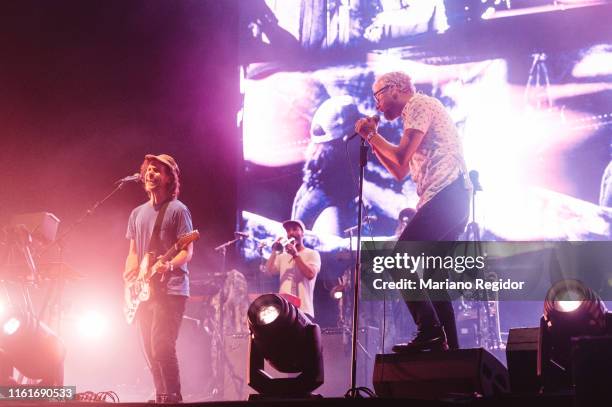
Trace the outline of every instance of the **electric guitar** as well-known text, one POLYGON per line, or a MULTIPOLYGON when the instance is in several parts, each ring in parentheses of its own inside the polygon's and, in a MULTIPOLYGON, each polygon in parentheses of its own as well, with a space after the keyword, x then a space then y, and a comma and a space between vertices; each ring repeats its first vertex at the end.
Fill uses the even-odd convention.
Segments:
POLYGON ((157 261, 166 262, 170 260, 180 251, 185 249, 191 243, 199 239, 200 235, 197 229, 179 237, 176 243, 162 256, 158 259, 153 251, 146 253, 139 266, 139 270, 138 277, 133 281, 128 281, 125 283, 124 294, 125 305, 124 306, 124 314, 128 324, 132 324, 135 318, 138 307, 142 301, 146 301, 151 297, 152 291, 151 280, 157 273, 152 267, 157 261))

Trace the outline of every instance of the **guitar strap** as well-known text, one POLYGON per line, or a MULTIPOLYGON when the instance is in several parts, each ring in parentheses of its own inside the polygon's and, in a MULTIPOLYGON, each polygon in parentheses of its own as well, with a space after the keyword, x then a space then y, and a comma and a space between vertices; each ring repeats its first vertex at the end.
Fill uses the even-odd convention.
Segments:
POLYGON ((161 226, 166 210, 169 204, 169 201, 166 201, 160 208, 159 212, 158 212, 148 247, 147 252, 153 252, 157 254, 161 247, 161 240, 160 236, 161 226))
MULTIPOLYGON (((165 213, 170 201, 166 201, 160 208, 156 219, 151 237, 149 243, 147 251, 149 253, 154 253, 155 257, 154 262, 161 249, 161 227, 165 213)), ((162 288, 162 285, 158 277, 151 280, 151 285, 156 288, 155 292, 162 288)))

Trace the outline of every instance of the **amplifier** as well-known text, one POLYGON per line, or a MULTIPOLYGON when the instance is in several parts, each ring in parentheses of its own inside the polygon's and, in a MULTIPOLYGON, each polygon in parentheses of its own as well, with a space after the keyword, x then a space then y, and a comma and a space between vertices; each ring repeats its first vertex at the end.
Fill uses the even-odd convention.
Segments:
POLYGON ((540 382, 537 373, 538 347, 539 335, 539 327, 531 328, 516 328, 510 329, 506 349, 506 357, 510 380, 511 389, 513 393, 534 393, 539 391, 540 387, 540 382))
POLYGON ((509 379, 507 370, 494 356, 483 348, 464 349, 442 352, 433 352, 382 354, 377 355, 374 370, 374 388, 379 397, 405 398, 436 399, 451 397, 455 395, 470 395, 478 394, 486 396, 509 392, 509 379))
MULTIPOLYGON (((324 384, 313 392, 328 397, 342 397, 350 387, 351 365, 351 333, 347 330, 343 333, 342 328, 323 328, 322 333, 322 339, 324 366, 324 384)), ((378 329, 373 327, 361 328, 358 338, 359 342, 357 353, 357 386, 364 386, 372 388, 372 376, 374 364, 374 357, 378 351, 378 329)))

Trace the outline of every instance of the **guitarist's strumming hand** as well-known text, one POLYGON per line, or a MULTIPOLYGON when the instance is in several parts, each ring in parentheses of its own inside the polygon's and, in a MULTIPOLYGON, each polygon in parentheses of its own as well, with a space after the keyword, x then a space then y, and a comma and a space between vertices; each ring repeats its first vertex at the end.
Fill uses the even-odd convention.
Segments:
MULTIPOLYGON (((161 261, 161 259, 158 259, 156 263, 153 266, 152 270, 152 274, 159 274, 161 275, 161 279, 162 283, 165 279, 167 271, 168 272, 172 272, 174 268, 173 264, 169 261, 161 261)), ((162 257, 161 255, 160 258, 162 257)))

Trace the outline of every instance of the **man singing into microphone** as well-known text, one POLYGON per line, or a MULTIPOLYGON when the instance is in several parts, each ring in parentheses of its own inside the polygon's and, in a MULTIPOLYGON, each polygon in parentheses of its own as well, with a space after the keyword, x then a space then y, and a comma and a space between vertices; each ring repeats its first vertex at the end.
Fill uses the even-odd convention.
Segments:
POLYGON ((284 246, 284 251, 282 243, 284 237, 279 237, 273 245, 272 252, 265 265, 265 271, 270 274, 280 274, 280 283, 279 294, 287 294, 299 298, 299 309, 310 317, 315 318, 314 310, 313 297, 316 278, 321 266, 320 254, 315 250, 304 247, 303 242, 305 226, 300 220, 288 220, 282 223, 286 233, 286 238, 290 240, 284 246))
MULTIPOLYGON (((156 276, 151 282, 155 289, 151 298, 138 307, 137 320, 145 356, 152 375, 156 391, 156 402, 175 403, 182 401, 178 361, 176 353, 176 343, 189 291, 189 282, 187 264, 192 259, 193 243, 189 243, 186 249, 180 251, 168 262, 157 261, 153 266, 156 276)), ((153 251, 159 255, 165 253, 176 242, 178 237, 193 230, 191 216, 187 207, 177 199, 179 192, 179 168, 174 158, 166 154, 146 155, 142 164, 140 174, 149 200, 134 209, 130 215, 126 237, 131 241, 123 276, 126 281, 134 280, 138 275, 139 264, 147 252, 153 251)))
MULTIPOLYGON (((463 231, 467 223, 471 185, 464 160, 461 142, 451 117, 440 102, 436 99, 416 92, 410 76, 401 72, 392 72, 383 75, 376 80, 372 88, 377 110, 381 112, 387 120, 394 120, 401 117, 403 124, 403 132, 398 146, 389 142, 377 132, 378 122, 373 118, 363 118, 358 120, 355 126, 356 132, 369 143, 377 158, 396 179, 401 180, 410 174, 416 185, 419 198, 416 213, 400 235, 399 241, 455 241, 463 231)), ((454 313, 450 299, 432 302, 426 293, 421 293, 419 301, 406 299, 406 303, 418 328, 416 335, 410 343, 394 346, 393 350, 397 352, 408 351, 456 349, 458 344, 454 313)))

